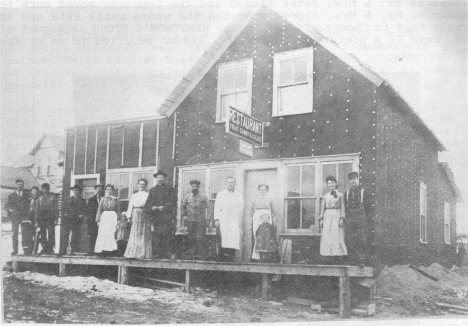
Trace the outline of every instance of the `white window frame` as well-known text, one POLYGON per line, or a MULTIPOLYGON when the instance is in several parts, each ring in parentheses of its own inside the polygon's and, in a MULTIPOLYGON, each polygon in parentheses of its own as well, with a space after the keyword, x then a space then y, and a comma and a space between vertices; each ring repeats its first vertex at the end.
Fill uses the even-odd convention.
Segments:
MULTIPOLYGON (((120 198, 120 189, 117 190, 119 201, 129 201, 129 200, 133 193, 133 183, 134 179, 139 178, 134 174, 139 173, 149 173, 151 174, 158 169, 155 165, 151 167, 146 167, 142 168, 142 167, 133 168, 111 169, 106 170, 106 184, 110 183, 110 179, 111 175, 122 174, 128 174, 129 179, 128 190, 129 188, 128 194, 128 198, 120 198)), ((147 179, 148 183, 147 188, 147 192, 152 186, 153 182, 151 177, 151 179, 147 179)))
MULTIPOLYGON (((302 161, 297 163, 285 163, 284 184, 286 185, 286 180, 287 175, 286 171, 289 166, 306 165, 315 165, 315 196, 311 197, 316 199, 315 212, 315 222, 312 229, 287 229, 287 215, 286 206, 284 208, 284 228, 286 234, 319 234, 320 231, 318 227, 318 220, 320 216, 321 206, 323 203, 323 196, 322 191, 324 184, 324 178, 327 177, 323 175, 323 166, 329 164, 352 163, 352 171, 356 172, 359 171, 359 154, 349 155, 335 155, 310 158, 307 162, 302 161)), ((337 180, 340 185, 344 185, 347 180, 338 180, 338 172, 337 174, 337 180)), ((286 200, 290 197, 286 197, 286 186, 284 187, 284 200, 286 205, 286 200)), ((337 191, 343 192, 342 187, 337 191)))
POLYGON ((451 230, 451 208, 449 203, 448 202, 444 202, 444 243, 447 244, 451 244, 451 234, 450 236, 451 230))
MULTIPOLYGON (((252 106, 252 95, 253 73, 253 59, 249 57, 249 59, 234 61, 223 63, 218 66, 217 96, 216 118, 216 122, 223 122, 227 121, 228 117, 227 111, 224 121, 222 118, 222 95, 225 94, 222 92, 223 86, 224 71, 232 69, 242 66, 247 66, 247 85, 243 91, 248 91, 249 104, 247 110, 248 111, 242 111, 251 116, 252 106)), ((233 94, 231 93, 225 93, 228 94, 233 94)))
MULTIPOLYGON (((276 53, 274 56, 273 79, 273 98, 272 113, 273 117, 278 116, 294 115, 296 114, 311 113, 313 110, 313 47, 310 47, 302 49, 284 52, 276 53), (279 108, 280 102, 279 97, 280 95, 279 88, 287 85, 279 85, 280 77, 280 60, 291 59, 298 57, 306 55, 307 57, 307 79, 308 89, 310 96, 311 101, 310 106, 298 111, 294 112, 289 112, 281 113, 279 108)), ((288 85, 290 86, 295 85, 299 85, 299 83, 293 84, 288 85)))
POLYGON ((427 221, 428 223, 427 214, 427 185, 424 183, 420 181, 419 194, 419 201, 420 207, 419 212, 420 210, 419 217, 419 224, 420 242, 424 244, 428 244, 427 235, 427 221), (424 222, 424 229, 423 226, 423 220, 424 222))

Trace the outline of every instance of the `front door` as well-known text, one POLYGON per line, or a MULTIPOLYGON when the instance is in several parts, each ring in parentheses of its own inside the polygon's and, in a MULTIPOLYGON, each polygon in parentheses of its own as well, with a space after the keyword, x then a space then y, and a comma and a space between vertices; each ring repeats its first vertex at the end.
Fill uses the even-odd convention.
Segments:
POLYGON ((252 251, 254 240, 253 235, 251 210, 253 201, 259 194, 258 189, 258 185, 265 184, 269 186, 268 196, 273 200, 275 210, 278 214, 281 208, 279 204, 280 197, 279 196, 280 193, 276 169, 265 169, 263 170, 252 170, 246 171, 245 177, 244 188, 245 211, 242 227, 243 233, 241 245, 241 260, 244 262, 250 262, 252 255, 252 251))

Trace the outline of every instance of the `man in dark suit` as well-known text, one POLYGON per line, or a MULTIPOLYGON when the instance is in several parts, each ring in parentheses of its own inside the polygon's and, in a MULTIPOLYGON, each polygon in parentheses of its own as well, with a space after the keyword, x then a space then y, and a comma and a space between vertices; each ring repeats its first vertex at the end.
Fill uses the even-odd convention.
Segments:
POLYGON ((65 201, 63 207, 60 249, 58 255, 62 255, 66 254, 69 241, 70 234, 71 232, 71 239, 70 244, 71 248, 70 255, 74 255, 78 250, 80 235, 80 228, 87 212, 86 201, 81 196, 81 191, 82 189, 80 185, 76 185, 70 189, 73 191, 71 198, 65 201))
POLYGON ((100 200, 104 195, 104 184, 95 184, 94 188, 96 192, 93 197, 89 198, 87 206, 87 220, 89 240, 89 246, 88 255, 95 255, 94 250, 97 237, 98 233, 98 226, 96 222, 96 216, 99 205, 100 200))
POLYGON ((38 225, 40 229, 40 238, 42 249, 41 254, 54 254, 53 248, 55 243, 55 226, 58 221, 58 203, 57 199, 54 195, 50 193, 50 185, 47 183, 43 183, 41 187, 43 193, 38 199, 37 203, 36 220, 38 225))
POLYGON ((175 198, 173 188, 165 183, 165 179, 168 175, 160 170, 153 174, 156 179, 156 186, 152 188, 149 193, 148 198, 145 204, 145 208, 152 220, 154 231, 152 239, 153 249, 153 256, 156 258, 169 258, 172 251, 172 228, 175 216, 174 214, 175 198))
POLYGON ((16 191, 9 195, 5 208, 8 213, 8 215, 11 219, 12 225, 12 232, 13 250, 12 255, 18 254, 18 238, 19 226, 23 220, 27 218, 29 206, 29 195, 24 189, 24 182, 22 179, 18 179, 15 181, 16 185, 16 191))

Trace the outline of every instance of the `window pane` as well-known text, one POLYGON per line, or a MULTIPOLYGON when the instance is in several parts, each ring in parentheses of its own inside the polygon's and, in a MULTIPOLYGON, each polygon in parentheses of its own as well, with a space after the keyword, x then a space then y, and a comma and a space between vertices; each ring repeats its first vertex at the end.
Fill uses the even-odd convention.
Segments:
POLYGON ((234 107, 241 111, 246 113, 250 115, 249 109, 250 107, 249 103, 250 103, 249 93, 247 92, 239 92, 241 93, 237 93, 237 99, 236 104, 234 107))
POLYGON ((235 80, 236 70, 234 69, 228 69, 224 71, 223 78, 223 93, 232 92, 236 91, 235 90, 235 80))
POLYGON ((298 85, 295 85, 294 88, 294 108, 295 112, 311 112, 312 110, 312 95, 308 86, 308 84, 302 84, 298 85))
POLYGON ((129 197, 129 173, 123 173, 121 174, 120 175, 120 184, 119 199, 128 199, 129 197))
POLYGON ((315 199, 303 199, 302 202, 302 229, 308 229, 313 225, 315 224, 315 203, 316 203, 315 199))
POLYGON ((304 56, 303 57, 299 57, 294 59, 294 83, 299 83, 308 81, 307 80, 307 58, 308 57, 304 56))
MULTIPOLYGON (((205 171, 204 171, 196 171, 194 179, 199 181, 201 182, 200 185, 199 189, 200 193, 205 193, 206 173, 205 171)), ((191 192, 191 188, 190 186, 190 190, 191 192)))
POLYGON ((110 174, 108 183, 115 186, 114 187, 113 196, 118 196, 118 188, 120 187, 119 182, 120 184, 120 179, 119 174, 110 174))
POLYGON ((228 111, 228 108, 231 106, 235 108, 237 108, 236 101, 236 97, 237 97, 235 93, 232 94, 222 95, 221 99, 222 103, 221 112, 221 118, 223 119, 225 118, 228 111))
POLYGON ((287 87, 283 87, 279 88, 279 106, 280 104, 279 111, 282 113, 292 113, 294 112, 295 104, 295 95, 294 86, 289 86, 287 87))
POLYGON ((182 198, 183 198, 191 191, 191 187, 189 183, 190 181, 191 180, 195 178, 195 172, 191 171, 185 171, 183 174, 182 183, 183 181, 182 188, 182 198))
POLYGON ((326 178, 331 175, 332 176, 336 177, 336 164, 323 164, 322 167, 322 196, 328 192, 330 190, 329 189, 326 182, 326 178))
POLYGON ((215 199, 218 192, 219 192, 223 189, 224 177, 223 173, 224 171, 220 169, 216 169, 218 170, 211 170, 211 180, 210 185, 211 199, 215 199))
POLYGON ((352 172, 352 163, 341 163, 339 164, 338 165, 338 175, 339 191, 344 193, 346 191, 350 188, 347 175, 351 172, 352 172))
POLYGON ((287 167, 287 191, 286 196, 289 197, 299 197, 300 195, 300 166, 291 166, 287 167))
POLYGON ((242 88, 247 87, 247 83, 248 67, 246 66, 242 66, 235 69, 236 76, 235 87, 238 88, 242 88))
POLYGON ((306 166, 302 166, 302 191, 301 196, 304 197, 311 197, 315 196, 315 165, 304 165, 306 166))
POLYGON ((300 227, 300 215, 301 207, 300 200, 298 199, 287 199, 286 202, 287 225, 287 229, 299 229, 300 227))
POLYGON ((291 85, 293 82, 293 59, 287 59, 285 60, 281 60, 280 63, 280 82, 279 80, 280 85, 291 85))

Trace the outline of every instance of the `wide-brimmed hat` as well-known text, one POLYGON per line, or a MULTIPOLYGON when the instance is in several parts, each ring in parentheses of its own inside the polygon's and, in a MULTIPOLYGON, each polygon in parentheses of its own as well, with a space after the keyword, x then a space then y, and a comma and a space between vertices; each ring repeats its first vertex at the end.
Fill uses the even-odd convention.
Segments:
POLYGON ((74 185, 74 186, 69 189, 73 190, 76 189, 81 191, 82 189, 81 185, 77 184, 74 185))
POLYGON ((41 189, 42 188, 50 189, 50 184, 48 183, 44 183, 41 185, 41 189))
POLYGON ((96 189, 98 187, 104 188, 104 185, 101 183, 97 183, 99 184, 94 185, 94 189, 96 189))
POLYGON ((199 186, 201 182, 197 180, 191 180, 189 183, 190 185, 194 185, 195 184, 199 186))
POLYGON ((155 176, 155 178, 159 175, 165 176, 163 177, 166 178, 167 176, 167 174, 161 170, 157 170, 153 175, 154 178, 155 176))

